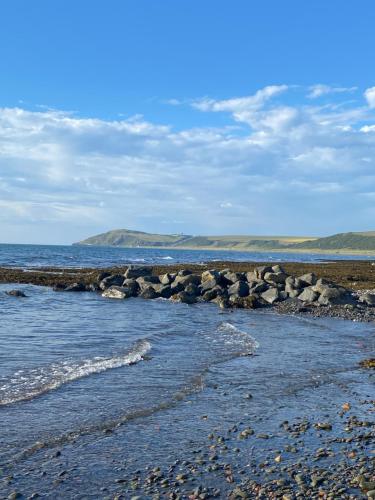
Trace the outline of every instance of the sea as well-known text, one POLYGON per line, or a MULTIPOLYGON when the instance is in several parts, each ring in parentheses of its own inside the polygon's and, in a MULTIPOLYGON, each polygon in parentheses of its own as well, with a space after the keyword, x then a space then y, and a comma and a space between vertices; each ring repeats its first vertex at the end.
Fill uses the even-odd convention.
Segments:
MULTIPOLYGON (((264 461, 274 461, 275 453, 285 446, 285 437, 280 431, 280 422, 327 421, 333 422, 333 433, 342 425, 337 411, 348 400, 355 406, 358 418, 367 413, 361 402, 373 396, 373 379, 359 367, 359 360, 373 356, 375 347, 374 325, 340 320, 278 315, 270 311, 220 310, 213 304, 177 304, 161 299, 147 301, 142 299, 112 300, 95 293, 56 293, 50 288, 31 285, 0 284, 0 499, 16 493, 28 498, 69 499, 168 498, 168 486, 160 495, 147 480, 147 474, 156 469, 171 482, 179 475, 188 474, 186 480, 176 486, 184 499, 200 487, 215 488, 218 498, 226 498, 237 483, 264 461), (26 298, 8 296, 5 292, 15 288, 23 289, 26 298), (239 439, 239 432, 251 427, 255 434, 248 439, 239 439), (221 436, 224 444, 212 450, 212 436, 221 436), (228 463, 233 471, 233 482, 227 480, 228 463), (270 439, 256 439, 264 432, 270 439)), ((26 268, 39 266, 90 267, 130 263, 195 262, 222 260, 293 260, 293 255, 144 249, 122 249, 91 247, 0 245, 0 265, 26 268)), ((310 432, 298 445, 297 453, 283 453, 283 465, 314 453, 317 447, 316 433, 310 432)), ((317 256, 295 255, 295 259, 313 261, 317 256)), ((328 455, 319 465, 328 467, 331 459, 328 455)))
POLYGON ((176 263, 199 263, 220 261, 283 262, 317 262, 333 260, 375 260, 375 255, 354 255, 272 252, 251 252, 220 250, 191 250, 148 248, 128 248, 89 246, 38 245, 0 244, 0 267, 46 267, 50 266, 67 268, 92 267, 102 267, 118 265, 135 264, 146 265, 176 263))

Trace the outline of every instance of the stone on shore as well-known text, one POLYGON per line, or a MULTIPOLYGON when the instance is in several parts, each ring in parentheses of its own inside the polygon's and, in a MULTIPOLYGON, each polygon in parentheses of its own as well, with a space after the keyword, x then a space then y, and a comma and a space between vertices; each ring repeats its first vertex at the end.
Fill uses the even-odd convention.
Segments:
POLYGON ((359 297, 359 300, 360 302, 369 306, 375 306, 375 294, 367 293, 365 293, 359 297))
POLYGON ((124 275, 126 279, 127 278, 133 278, 135 279, 144 276, 150 275, 150 268, 145 266, 140 266, 130 265, 127 269, 124 275))
POLYGON ((312 303, 316 301, 318 299, 319 295, 318 293, 314 291, 312 287, 306 287, 298 296, 297 298, 301 301, 308 303, 312 303))
POLYGON ((127 288, 122 287, 114 285, 105 290, 104 292, 103 290, 102 297, 104 297, 114 299, 125 299, 131 296, 129 293, 129 289, 127 288))
POLYGON ((248 284, 244 281, 238 281, 231 285, 228 289, 228 294, 231 295, 236 295, 236 294, 240 297, 244 297, 249 295, 249 288, 248 284))
POLYGON ((276 288, 269 288, 269 289, 261 294, 261 298, 271 305, 279 300, 279 290, 276 288))
POLYGON ((26 295, 22 290, 18 290, 14 289, 16 290, 10 290, 5 292, 6 294, 7 295, 15 297, 26 297, 26 295))

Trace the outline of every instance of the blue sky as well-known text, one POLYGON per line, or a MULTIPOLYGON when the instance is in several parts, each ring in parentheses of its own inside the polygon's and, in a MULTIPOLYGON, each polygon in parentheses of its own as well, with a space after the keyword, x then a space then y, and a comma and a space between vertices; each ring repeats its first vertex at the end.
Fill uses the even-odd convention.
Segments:
POLYGON ((375 4, 369 0, 302 2, 298 0, 227 1, 167 0, 78 0, 6 0, 1 4, 0 66, 0 242, 69 243, 98 232, 121 227, 157 232, 323 235, 342 231, 375 229, 375 78, 373 66, 375 4))

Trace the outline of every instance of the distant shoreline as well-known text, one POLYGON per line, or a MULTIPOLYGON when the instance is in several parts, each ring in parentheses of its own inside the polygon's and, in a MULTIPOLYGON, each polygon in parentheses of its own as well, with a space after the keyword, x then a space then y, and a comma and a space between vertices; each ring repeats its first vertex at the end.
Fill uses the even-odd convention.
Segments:
POLYGON ((375 256, 375 250, 360 250, 342 249, 338 250, 328 249, 303 249, 287 248, 283 249, 277 248, 276 249, 270 248, 247 248, 225 247, 208 247, 204 246, 200 247, 178 246, 179 247, 169 246, 133 246, 111 245, 101 245, 78 243, 73 243, 72 246, 87 247, 130 249, 147 249, 170 250, 186 250, 197 251, 201 250, 206 251, 230 251, 248 253, 258 252, 263 253, 271 252, 272 253, 285 253, 308 254, 315 254, 319 255, 324 254, 335 255, 362 255, 375 256))

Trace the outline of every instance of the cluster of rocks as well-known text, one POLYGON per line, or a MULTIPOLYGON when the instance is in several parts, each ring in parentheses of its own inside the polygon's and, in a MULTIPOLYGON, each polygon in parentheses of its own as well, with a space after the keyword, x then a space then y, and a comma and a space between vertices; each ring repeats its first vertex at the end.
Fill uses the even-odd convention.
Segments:
MULTIPOLYGON (((184 303, 191 304, 198 302, 212 302, 217 304, 222 308, 232 307, 243 308, 255 308, 273 305, 290 300, 297 301, 303 304, 320 306, 356 304, 359 300, 348 290, 322 278, 318 279, 313 272, 298 277, 287 274, 280 265, 256 267, 252 272, 243 273, 233 272, 229 269, 221 270, 208 270, 200 274, 193 273, 187 269, 183 269, 176 273, 168 273, 158 276, 152 275, 152 269, 148 267, 129 266, 124 274, 117 274, 101 273, 97 278, 96 282, 90 285, 90 289, 100 291, 104 297, 122 299, 139 296, 145 299, 151 299, 162 298, 184 303)), ((366 297, 362 296, 361 300, 369 305, 375 305, 375 295, 368 294, 366 297)), ((78 283, 65 289, 72 291, 80 291, 86 288, 78 283)))

